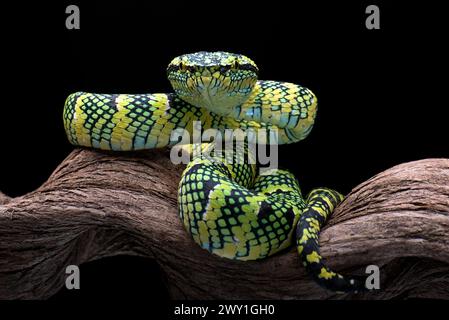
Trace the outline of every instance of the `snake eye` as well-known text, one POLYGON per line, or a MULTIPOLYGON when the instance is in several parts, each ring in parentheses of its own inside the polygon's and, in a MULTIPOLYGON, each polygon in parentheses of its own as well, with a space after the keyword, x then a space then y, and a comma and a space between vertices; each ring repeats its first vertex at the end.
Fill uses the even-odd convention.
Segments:
POLYGON ((179 70, 184 71, 188 70, 187 69, 187 67, 185 63, 181 61, 179 64, 179 70))
POLYGON ((239 63, 237 59, 236 59, 232 62, 231 67, 233 69, 238 69, 239 67, 239 63))

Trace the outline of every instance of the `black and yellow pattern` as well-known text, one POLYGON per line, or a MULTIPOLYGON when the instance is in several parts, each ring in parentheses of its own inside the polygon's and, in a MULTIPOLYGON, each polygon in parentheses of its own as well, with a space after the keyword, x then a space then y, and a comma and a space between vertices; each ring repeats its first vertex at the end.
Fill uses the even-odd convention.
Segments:
POLYGON ((343 196, 334 190, 323 188, 311 190, 306 200, 306 206, 300 216, 298 224, 296 226, 296 243, 297 249, 302 261, 308 272, 314 279, 319 284, 331 290, 344 292, 351 291, 363 291, 365 286, 363 279, 359 277, 354 277, 348 279, 330 270, 324 263, 319 251, 319 245, 318 238, 321 228, 337 205, 343 200, 343 196))
MULTIPOLYGON (((177 57, 168 65, 167 74, 175 92, 170 94, 100 94, 81 92, 70 95, 66 100, 63 116, 65 130, 71 144, 107 150, 123 151, 157 148, 176 144, 169 138, 174 129, 185 129, 192 134, 193 121, 200 121, 203 129, 215 128, 222 132, 228 129, 256 130, 267 129, 278 130, 278 144, 293 143, 306 138, 313 126, 317 108, 317 99, 311 91, 299 85, 283 82, 257 80, 259 70, 253 61, 242 55, 223 52, 198 52, 177 57)), ((251 155, 245 143, 235 146, 235 152, 231 156, 215 154, 212 144, 204 148, 211 151, 194 156, 183 174, 179 186, 179 214, 186 229, 201 247, 222 257, 241 260, 254 260, 264 258, 290 246, 296 236, 297 248, 303 263, 313 278, 324 287, 337 291, 351 291, 363 289, 363 283, 354 279, 347 279, 325 267, 319 253, 318 236, 321 227, 342 198, 337 192, 327 189, 318 189, 311 192, 307 200, 303 199, 298 183, 292 174, 283 170, 273 170, 257 176, 257 166, 242 160, 251 155)))

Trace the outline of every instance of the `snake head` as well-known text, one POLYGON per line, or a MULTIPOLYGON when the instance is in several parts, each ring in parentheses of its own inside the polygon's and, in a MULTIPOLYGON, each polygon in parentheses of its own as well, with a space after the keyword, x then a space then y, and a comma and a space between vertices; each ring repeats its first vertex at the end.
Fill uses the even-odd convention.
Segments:
POLYGON ((233 108, 242 104, 247 100, 257 81, 258 73, 258 69, 255 63, 250 59, 244 55, 225 52, 208 52, 203 51, 195 53, 187 54, 179 56, 172 60, 168 66, 167 71, 168 78, 176 94, 183 100, 195 106, 205 108, 220 115, 229 115, 233 108))

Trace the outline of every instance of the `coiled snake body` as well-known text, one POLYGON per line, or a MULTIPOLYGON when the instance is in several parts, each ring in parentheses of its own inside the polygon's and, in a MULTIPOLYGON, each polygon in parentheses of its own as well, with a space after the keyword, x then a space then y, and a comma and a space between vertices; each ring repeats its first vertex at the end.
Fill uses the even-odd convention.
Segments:
MULTIPOLYGON (((242 55, 223 52, 200 52, 180 56, 172 60, 167 69, 168 78, 174 90, 172 94, 101 94, 78 92, 70 95, 66 100, 63 116, 66 133, 71 144, 108 150, 123 151, 157 148, 172 145, 177 142, 169 140, 173 129, 185 129, 192 133, 192 121, 201 121, 203 129, 214 128, 220 131, 228 129, 276 129, 278 133, 278 143, 292 143, 302 140, 309 134, 314 122, 317 106, 317 99, 311 91, 299 85, 283 82, 257 80, 258 68, 252 60, 242 55)), ((201 154, 194 157, 183 173, 179 186, 179 214, 186 229, 201 247, 222 257, 241 260, 254 260, 264 258, 290 246, 295 235, 297 249, 302 261, 308 272, 320 285, 335 291, 355 291, 363 288, 363 282, 357 279, 343 277, 326 267, 319 253, 318 236, 321 227, 342 198, 338 192, 328 189, 314 189, 304 200, 295 176, 284 170, 271 170, 262 175, 256 175, 256 164, 236 164, 223 157, 201 154)))

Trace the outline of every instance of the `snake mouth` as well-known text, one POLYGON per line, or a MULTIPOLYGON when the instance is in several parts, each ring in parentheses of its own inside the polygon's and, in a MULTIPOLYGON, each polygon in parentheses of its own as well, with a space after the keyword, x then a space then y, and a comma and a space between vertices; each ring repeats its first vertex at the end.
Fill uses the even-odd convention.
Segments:
POLYGON ((168 75, 174 73, 187 73, 191 74, 202 73, 205 71, 208 71, 212 73, 219 72, 222 74, 225 74, 230 71, 235 72, 245 72, 252 73, 257 78, 259 74, 259 70, 257 66, 252 62, 242 60, 236 64, 225 64, 221 65, 218 61, 217 65, 195 64, 191 62, 182 62, 178 61, 175 63, 170 63, 167 67, 166 71, 168 75))

